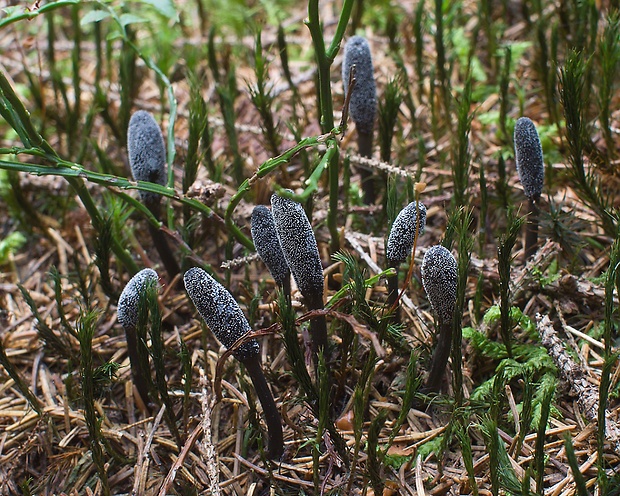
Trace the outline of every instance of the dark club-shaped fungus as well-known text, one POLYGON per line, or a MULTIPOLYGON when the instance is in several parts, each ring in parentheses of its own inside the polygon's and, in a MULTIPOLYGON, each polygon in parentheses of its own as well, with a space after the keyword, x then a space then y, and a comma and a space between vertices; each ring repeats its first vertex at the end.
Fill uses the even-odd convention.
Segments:
MULTIPOLYGON (((410 203, 401 210, 394 221, 391 228, 386 246, 386 256, 389 266, 396 270, 396 274, 388 278, 388 304, 390 308, 397 302, 398 294, 398 271, 399 265, 405 261, 412 251, 416 234, 416 229, 418 229, 418 236, 424 232, 426 220, 426 206, 418 200, 410 203)), ((399 307, 396 308, 395 321, 400 322, 399 307)))
MULTIPOLYGON (((199 268, 192 268, 185 273, 184 280, 186 291, 203 319, 219 341, 227 348, 231 347, 241 338, 251 331, 250 325, 233 296, 219 283, 206 272, 199 268)), ((283 435, 280 415, 261 368, 259 343, 253 339, 244 343, 233 352, 234 357, 244 364, 253 384, 264 413, 268 430, 269 443, 268 448, 271 459, 279 459, 283 452, 283 435)))
MULTIPOLYGON (((324 287, 323 271, 315 236, 309 221, 301 205, 294 201, 274 194, 271 198, 272 213, 278 238, 287 263, 309 310, 324 309, 323 293, 324 287)), ((320 349, 326 351, 327 341, 327 330, 325 318, 322 314, 310 320, 310 330, 312 338, 312 347, 316 357, 320 349)))
POLYGON ((428 249, 423 259, 421 270, 423 286, 436 316, 439 327, 439 335, 436 347, 432 357, 430 371, 423 392, 438 392, 443 378, 451 348, 452 325, 457 293, 457 263, 453 255, 443 246, 437 245, 428 249))
POLYGON ((117 309, 117 317, 119 322, 125 330, 128 353, 133 381, 144 405, 148 405, 149 377, 147 373, 149 369, 144 362, 145 359, 148 364, 148 352, 144 344, 140 343, 136 331, 139 318, 139 306, 141 298, 145 293, 149 284, 158 285, 158 273, 149 268, 140 271, 127 283, 120 296, 117 309))
MULTIPOLYGON (((132 115, 129 123, 127 139, 129 161, 133 177, 137 181, 146 181, 165 186, 167 181, 166 151, 162 133, 156 121, 150 113, 140 110, 132 115)), ((149 223, 149 230, 155 246, 170 278, 174 278, 180 271, 178 264, 170 249, 167 240, 161 231, 149 223)), ((140 191, 141 200, 159 221, 160 220, 161 200, 160 195, 150 192, 140 191)))
POLYGON ((529 258, 535 253, 538 240, 538 231, 539 215, 538 202, 542 192, 544 181, 544 165, 542 148, 539 135, 533 122, 528 117, 521 117, 516 121, 514 132, 514 139, 516 168, 526 196, 529 201, 529 210, 528 221, 526 225, 525 258, 529 258))
POLYGON ((251 230, 252 238, 258 254, 269 270, 274 279, 287 298, 290 298, 290 270, 283 253, 277 236, 276 229, 272 214, 269 208, 263 205, 258 205, 253 210, 251 218, 251 230))
MULTIPOLYGON (((360 36, 352 36, 345 45, 342 67, 342 78, 344 87, 345 97, 348 90, 351 68, 355 66, 355 83, 349 99, 349 114, 356 125, 358 136, 358 150, 360 155, 369 159, 372 155, 373 131, 377 105, 377 96, 372 59, 369 45, 366 39, 360 36)), ((372 204, 375 200, 375 193, 372 173, 361 167, 360 172, 365 204, 372 204)))

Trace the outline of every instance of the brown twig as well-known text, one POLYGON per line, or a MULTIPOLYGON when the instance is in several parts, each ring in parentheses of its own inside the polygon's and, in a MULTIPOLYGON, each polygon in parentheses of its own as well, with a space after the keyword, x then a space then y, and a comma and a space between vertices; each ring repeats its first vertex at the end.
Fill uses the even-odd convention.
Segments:
MULTIPOLYGON (((542 343, 558 368, 562 377, 567 383, 573 393, 577 396, 578 406, 583 414, 589 422, 597 421, 599 406, 599 388, 588 380, 586 371, 568 354, 553 325, 548 315, 537 314, 537 329, 542 343)), ((612 418, 610 411, 605 411, 606 436, 612 445, 615 452, 620 454, 620 428, 612 418)))
MULTIPOLYGON (((202 424, 198 423, 188 438, 179 455, 175 462, 170 469, 166 477, 162 483, 158 495, 161 496, 168 494, 168 490, 174 481, 177 473, 184 463, 198 437, 202 432, 202 424)), ((211 494, 217 495, 218 493, 211 492, 211 494)))

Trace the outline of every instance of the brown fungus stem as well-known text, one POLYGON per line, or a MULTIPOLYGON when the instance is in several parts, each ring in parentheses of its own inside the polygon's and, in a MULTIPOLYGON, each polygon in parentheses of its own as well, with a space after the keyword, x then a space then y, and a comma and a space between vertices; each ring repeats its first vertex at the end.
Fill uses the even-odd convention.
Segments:
POLYGON ((538 246, 539 216, 540 213, 537 200, 530 198, 528 204, 529 202, 528 216, 526 224, 525 243, 525 259, 528 260, 536 253, 538 246))

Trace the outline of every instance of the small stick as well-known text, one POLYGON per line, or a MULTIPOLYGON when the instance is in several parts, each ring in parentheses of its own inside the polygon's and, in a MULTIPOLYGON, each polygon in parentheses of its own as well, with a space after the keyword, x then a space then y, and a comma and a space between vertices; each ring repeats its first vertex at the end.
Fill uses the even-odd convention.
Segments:
MULTIPOLYGON (((580 410, 589 422, 597 421, 599 408, 599 392, 598 387, 590 382, 586 370, 572 358, 565 348, 563 342, 558 336, 553 324, 548 315, 543 316, 539 314, 535 317, 537 321, 537 329, 542 343, 558 368, 562 377, 576 396, 580 410)), ((610 411, 605 410, 605 429, 607 439, 611 442, 616 453, 620 453, 620 426, 614 421, 610 411)))
POLYGON ((159 491, 158 496, 166 496, 170 487, 174 481, 178 472, 182 467, 185 461, 198 437, 202 432, 202 424, 198 423, 188 438, 176 461, 170 469, 166 477, 162 483, 159 491))

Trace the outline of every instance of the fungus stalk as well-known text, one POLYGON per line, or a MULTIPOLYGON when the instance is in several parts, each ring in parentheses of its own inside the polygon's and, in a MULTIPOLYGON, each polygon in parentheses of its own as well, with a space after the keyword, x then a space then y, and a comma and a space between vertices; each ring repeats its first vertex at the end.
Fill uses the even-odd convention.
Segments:
MULTIPOLYGON (((159 126, 151 114, 145 111, 137 111, 132 116, 129 123, 127 141, 130 167, 135 180, 151 182, 165 186, 167 181, 165 145, 159 126)), ((153 243, 170 278, 172 279, 181 271, 163 232, 149 224, 149 230, 153 243)), ((151 211, 157 220, 161 221, 161 196, 150 192, 140 191, 140 197, 145 206, 151 211)))
MULTIPOLYGON (((184 278, 185 289, 203 319, 219 341, 227 348, 231 348, 240 339, 252 330, 242 311, 233 297, 224 287, 203 270, 199 268, 192 268, 185 273, 184 278)), ((270 458, 276 460, 282 456, 284 448, 281 420, 277 407, 262 370, 260 359, 260 350, 258 341, 251 339, 240 346, 233 352, 233 356, 245 366, 248 374, 255 388, 256 394, 263 409, 268 430, 268 453, 270 458)))
POLYGON ((457 262, 451 253, 443 246, 437 245, 428 249, 423 260, 421 269, 423 286, 436 316, 439 329, 439 334, 434 352, 431 361, 430 371, 425 385, 422 390, 424 393, 439 392, 446 368, 451 348, 452 325, 456 301, 457 285, 457 262))
POLYGON ((525 256, 526 260, 533 256, 536 250, 538 239, 539 211, 538 204, 542 191, 544 180, 544 163, 541 142, 534 123, 528 117, 521 117, 516 121, 514 133, 515 158, 517 171, 526 196, 529 200, 528 219, 526 226, 525 245, 525 256))

